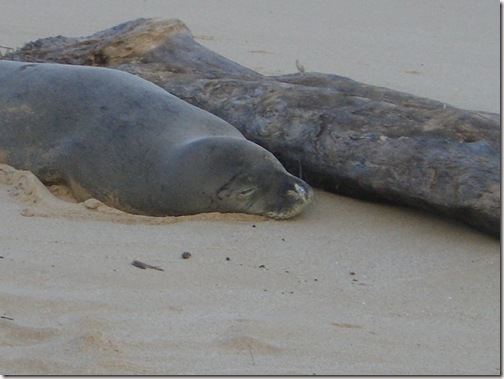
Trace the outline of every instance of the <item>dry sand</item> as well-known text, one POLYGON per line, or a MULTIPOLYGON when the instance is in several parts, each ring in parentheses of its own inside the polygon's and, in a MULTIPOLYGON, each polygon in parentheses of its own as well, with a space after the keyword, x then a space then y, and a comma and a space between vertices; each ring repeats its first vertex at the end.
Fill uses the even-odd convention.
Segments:
MULTIPOLYGON (((91 201, 75 205, 54 197, 31 173, 0 167, 0 374, 496 374, 500 373, 500 266, 499 241, 455 222, 410 209, 363 202, 318 191, 313 205, 298 218, 282 222, 241 215, 212 215, 159 219, 131 216, 91 201), (130 264, 135 259, 160 267, 165 271, 136 268, 130 264), (193 254, 189 260, 180 258, 184 250, 193 254)), ((16 47, 36 38, 60 34, 71 36, 85 35, 137 17, 176 17, 183 20, 203 44, 232 59, 264 73, 293 73, 297 58, 307 69, 341 74, 367 82, 434 98, 465 108, 499 112, 499 18, 497 1, 270 1, 50 1, 0 0, 0 45, 16 47)))

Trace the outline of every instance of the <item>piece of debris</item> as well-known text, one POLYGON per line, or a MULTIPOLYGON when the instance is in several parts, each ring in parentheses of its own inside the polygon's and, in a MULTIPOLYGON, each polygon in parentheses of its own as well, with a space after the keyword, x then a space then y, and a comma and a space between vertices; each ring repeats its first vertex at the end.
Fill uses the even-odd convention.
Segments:
POLYGON ((131 264, 136 267, 142 269, 147 269, 145 268, 154 269, 160 271, 164 271, 164 269, 160 268, 161 267, 151 265, 141 262, 137 260, 134 260, 131 264))
POLYGON ((13 318, 6 316, 2 316, 4 315, 0 316, 0 318, 12 321, 15 320, 13 318))
POLYGON ((188 259, 192 256, 191 253, 187 252, 183 252, 181 255, 182 258, 184 259, 188 259))
POLYGON ((231 260, 230 257, 226 257, 226 261, 230 261, 231 260))
POLYGON ((297 68, 299 73, 301 73, 301 74, 305 72, 305 68, 304 65, 301 64, 297 58, 295 62, 296 68, 297 68))

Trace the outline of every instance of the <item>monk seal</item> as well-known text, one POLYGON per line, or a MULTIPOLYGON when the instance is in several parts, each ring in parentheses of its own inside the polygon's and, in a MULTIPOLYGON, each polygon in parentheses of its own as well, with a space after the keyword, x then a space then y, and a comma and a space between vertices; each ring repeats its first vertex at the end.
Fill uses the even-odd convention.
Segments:
POLYGON ((209 113, 185 102, 152 83, 130 74, 112 69, 54 64, 40 64, 6 61, 0 61, 0 161, 19 169, 30 170, 44 183, 65 182, 80 202, 92 197, 108 205, 130 213, 155 216, 173 216, 212 212, 234 212, 263 215, 272 218, 289 218, 299 213, 311 200, 313 191, 307 183, 288 173, 277 159, 267 150, 248 140, 232 125, 209 113))

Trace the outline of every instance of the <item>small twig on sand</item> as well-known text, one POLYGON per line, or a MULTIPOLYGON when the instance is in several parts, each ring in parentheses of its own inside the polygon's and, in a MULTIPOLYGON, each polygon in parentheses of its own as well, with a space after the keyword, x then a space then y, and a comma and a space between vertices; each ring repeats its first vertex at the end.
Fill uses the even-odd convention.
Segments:
POLYGON ((252 363, 255 367, 255 363, 254 354, 253 356, 252 348, 250 344, 246 345, 248 346, 252 362, 252 363))
MULTIPOLYGON (((0 49, 5 49, 5 50, 9 51, 13 51, 15 49, 10 47, 0 45, 0 49)), ((0 51, 0 58, 3 58, 4 55, 3 55, 1 50, 0 51)))
POLYGON ((151 265, 141 262, 137 260, 134 260, 131 264, 136 267, 143 269, 149 268, 150 269, 154 269, 160 271, 164 271, 164 269, 160 268, 161 267, 151 265))

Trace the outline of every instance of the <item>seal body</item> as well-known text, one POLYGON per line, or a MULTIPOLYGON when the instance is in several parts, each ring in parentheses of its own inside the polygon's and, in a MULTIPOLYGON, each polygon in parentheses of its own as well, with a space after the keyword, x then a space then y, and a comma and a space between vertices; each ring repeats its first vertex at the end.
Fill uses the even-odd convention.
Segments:
POLYGON ((0 161, 19 169, 31 170, 43 183, 66 182, 80 201, 93 197, 111 206, 131 213, 157 216, 193 214, 207 212, 238 212, 263 215, 274 218, 288 218, 297 214, 310 202, 313 192, 308 184, 288 173, 270 152, 248 140, 234 127, 220 118, 180 100, 152 83, 127 73, 110 69, 78 66, 0 61, 0 161))

